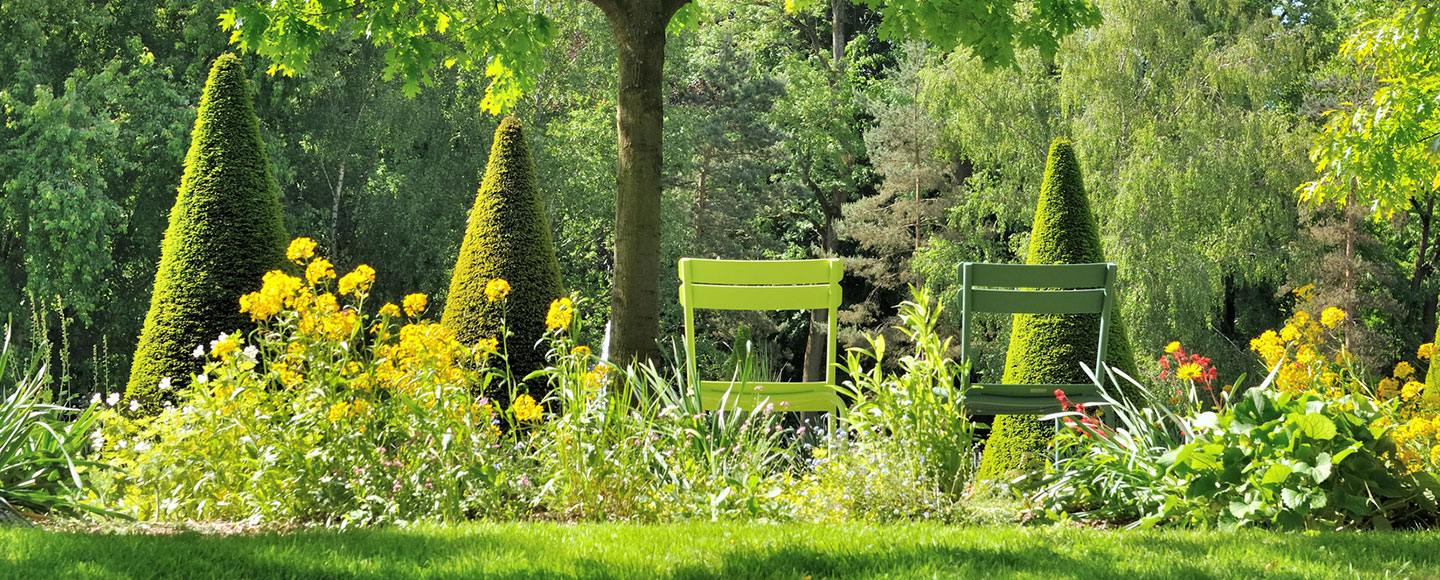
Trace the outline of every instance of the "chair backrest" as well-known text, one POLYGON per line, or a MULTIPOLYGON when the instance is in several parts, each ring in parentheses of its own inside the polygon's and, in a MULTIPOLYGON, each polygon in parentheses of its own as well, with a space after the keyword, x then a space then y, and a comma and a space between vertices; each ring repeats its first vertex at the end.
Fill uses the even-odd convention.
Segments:
POLYGON ((839 283, 843 276, 843 262, 839 259, 756 261, 710 260, 686 258, 679 260, 680 298, 685 318, 685 344, 689 376, 696 378, 694 310, 699 309, 735 310, 799 310, 824 309, 828 311, 827 353, 824 382, 774 382, 748 381, 743 385, 729 381, 697 381, 702 407, 709 410, 721 408, 751 408, 767 399, 777 410, 800 411, 835 411, 844 407, 834 387, 836 350, 835 319, 842 295, 839 283))
MULTIPOLYGON (((960 265, 962 315, 960 343, 962 360, 970 360, 970 334, 974 312, 1017 314, 1100 314, 1094 368, 1098 374, 1105 359, 1114 297, 1115 263, 1037 265, 972 263, 967 262, 960 265)), ((1073 403, 1091 403, 1101 401, 1099 384, 1026 384, 1012 385, 978 382, 967 395, 965 408, 972 414, 1002 414, 1047 413, 1061 409, 1053 391, 1062 390, 1073 403)))

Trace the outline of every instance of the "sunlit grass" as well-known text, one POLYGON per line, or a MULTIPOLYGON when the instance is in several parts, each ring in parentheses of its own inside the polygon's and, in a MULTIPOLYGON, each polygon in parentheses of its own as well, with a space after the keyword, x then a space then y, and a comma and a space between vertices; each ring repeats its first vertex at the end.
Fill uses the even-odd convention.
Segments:
POLYGON ((481 524, 447 527, 323 530, 261 535, 120 535, 0 529, 0 578, 105 578, 144 579, 238 578, 353 579, 430 578, 730 579, 921 578, 1440 578, 1440 532, 1400 533, 1280 534, 1253 530, 1234 533, 1190 531, 1138 532, 1102 531, 1063 527, 950 527, 928 524, 881 526, 855 525, 682 524, 678 525, 562 524, 481 524))

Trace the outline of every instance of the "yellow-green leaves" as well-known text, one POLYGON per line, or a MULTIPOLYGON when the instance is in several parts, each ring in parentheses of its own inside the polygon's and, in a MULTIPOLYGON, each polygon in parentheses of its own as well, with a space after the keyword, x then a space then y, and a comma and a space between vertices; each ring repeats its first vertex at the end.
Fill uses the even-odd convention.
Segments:
POLYGON ((1328 122, 1310 152, 1317 177, 1295 189, 1301 200, 1314 204, 1333 202, 1340 206, 1351 202, 1369 205, 1378 219, 1409 207, 1412 199, 1429 195, 1440 188, 1440 57, 1440 36, 1429 23, 1433 8, 1423 9, 1406 2, 1396 13, 1364 23, 1342 46, 1340 56, 1356 89, 1337 110, 1326 112, 1328 122), (1363 87, 1375 86, 1367 96, 1363 87))
POLYGON ((270 60, 269 74, 292 75, 303 72, 312 54, 334 37, 361 37, 385 49, 384 79, 400 79, 406 96, 415 97, 423 87, 435 84, 431 73, 440 66, 482 69, 491 82, 480 105, 496 115, 510 109, 522 94, 532 89, 543 63, 542 50, 555 37, 556 26, 544 15, 532 11, 530 3, 489 2, 463 8, 448 2, 429 0, 411 0, 380 5, 340 0, 277 0, 270 2, 249 2, 238 4, 220 16, 220 26, 231 31, 230 42, 270 60))

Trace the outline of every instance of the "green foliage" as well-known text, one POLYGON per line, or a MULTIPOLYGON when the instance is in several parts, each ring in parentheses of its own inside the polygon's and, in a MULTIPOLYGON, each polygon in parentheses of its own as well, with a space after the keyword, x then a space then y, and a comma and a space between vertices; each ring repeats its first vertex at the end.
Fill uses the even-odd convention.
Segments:
POLYGON ((0 348, 0 503, 5 507, 40 513, 53 512, 72 515, 106 512, 84 502, 84 495, 92 470, 103 466, 82 459, 97 418, 96 401, 81 410, 46 403, 49 394, 43 367, 37 372, 26 372, 11 379, 5 375, 13 362, 8 326, 4 343, 0 348))
POLYGON ((238 308, 238 297, 258 286, 264 273, 284 264, 285 235, 275 180, 271 174, 240 59, 226 54, 215 61, 203 93, 180 188, 166 233, 154 291, 126 390, 127 399, 138 401, 148 412, 156 412, 167 395, 156 390, 161 380, 168 377, 176 387, 185 385, 201 365, 191 352, 220 334, 250 326, 238 308))
POLYGON ((1395 3, 1394 11, 1360 25, 1342 46, 1337 60, 1354 88, 1338 109, 1326 112, 1329 117, 1309 154, 1318 177, 1296 189, 1302 200, 1317 204, 1332 201, 1338 204, 1355 203, 1369 207, 1377 217, 1386 217, 1440 191, 1440 109, 1436 103, 1440 93, 1440 28, 1432 21, 1438 7, 1422 2, 1395 3))
POLYGON ((944 309, 925 289, 912 290, 913 299, 900 305, 900 324, 897 328, 913 346, 914 352, 899 358, 898 374, 882 371, 886 342, 883 335, 868 337, 871 349, 850 348, 844 362, 847 379, 838 389, 854 403, 843 419, 856 438, 870 442, 888 439, 915 451, 928 467, 928 476, 941 492, 959 495, 974 475, 975 426, 965 414, 964 394, 956 388, 964 371, 962 365, 948 355, 951 339, 941 339, 936 327, 944 309), (872 359, 874 365, 868 370, 863 367, 864 358, 872 359))
MULTIPOLYGON (((887 0, 863 3, 881 15, 884 20, 879 29, 880 38, 887 40, 921 39, 947 52, 964 46, 989 66, 1004 66, 1014 62, 1016 47, 1036 49, 1047 58, 1056 54, 1060 40, 1075 30, 1100 23, 1102 18, 1098 9, 1086 0, 1041 0, 1026 5, 1010 0, 973 0, 954 5, 934 3, 928 0, 887 0)), ((786 6, 803 9, 826 5, 818 0, 788 0, 786 6)))
POLYGON ((1238 527, 1255 525, 1288 530, 1378 528, 1433 523, 1437 515, 1436 496, 1440 486, 1432 473, 1409 473, 1397 459, 1395 445, 1382 421, 1384 404, 1362 394, 1327 397, 1311 391, 1287 392, 1268 382, 1245 392, 1226 409, 1183 416, 1112 401, 1112 408, 1121 419, 1118 427, 1086 426, 1060 436, 1059 452, 1065 457, 1032 488, 1032 498, 1053 517, 1065 511, 1144 526, 1165 525, 1238 527), (1174 438, 1166 428, 1178 428, 1180 436, 1174 438))
MULTIPOLYGON (((1057 139, 1052 145, 1036 210, 1026 264, 1096 263, 1105 261, 1097 226, 1091 214, 1078 161, 1070 142, 1057 139)), ((1078 384, 1090 381, 1080 365, 1094 365, 1100 315, 1048 315, 1018 314, 1014 316, 1003 382, 1011 384, 1078 384)), ((1015 470, 1025 468, 1044 454, 1053 432, 1050 423, 1025 415, 1004 415, 997 417, 987 443, 978 477, 983 480, 998 479, 1015 470)), ((1135 362, 1118 307, 1113 307, 1105 361, 1125 373, 1136 374, 1135 362)))
POLYGON ((507 340, 508 363, 518 379, 545 366, 545 354, 537 344, 545 331, 546 316, 550 303, 564 294, 546 212, 535 185, 535 171, 520 122, 512 117, 502 121, 496 130, 490 160, 470 214, 469 223, 452 278, 442 322, 463 343, 470 344, 483 339, 507 340), (507 301, 491 300, 486 294, 486 285, 494 279, 506 280, 512 289, 507 301))

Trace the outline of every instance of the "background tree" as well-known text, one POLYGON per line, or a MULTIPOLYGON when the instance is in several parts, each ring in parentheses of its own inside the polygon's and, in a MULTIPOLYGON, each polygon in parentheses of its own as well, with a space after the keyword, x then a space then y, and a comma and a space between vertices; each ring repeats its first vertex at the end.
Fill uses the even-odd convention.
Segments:
MULTIPOLYGON (((326 40, 324 34, 343 29, 365 30, 365 38, 387 49, 387 75, 401 75, 407 92, 417 92, 421 83, 433 83, 432 71, 439 66, 482 67, 491 81, 482 105, 496 112, 511 106, 525 90, 532 89, 544 46, 554 39, 554 22, 525 3, 495 2, 476 6, 410 2, 382 6, 361 2, 338 7, 316 0, 241 3, 227 13, 221 24, 234 32, 231 40, 276 62, 272 70, 289 74, 301 70, 311 54, 326 40)), ((606 14, 616 41, 619 73, 617 108, 618 148, 615 238, 616 264, 611 313, 615 322, 612 355, 621 360, 650 357, 656 350, 660 256, 660 203, 662 159, 663 79, 666 33, 672 18, 690 0, 591 0, 606 14)), ((921 0, 892 0, 875 5, 884 20, 882 37, 916 36, 947 49, 964 45, 989 64, 1006 64, 1012 61, 1015 44, 1037 47, 1043 54, 1053 54, 1060 39, 1078 27, 1098 22, 1099 13, 1083 0, 1055 0, 1024 9, 1007 0, 966 0, 964 10, 950 9, 942 19, 921 0)), ((679 25, 695 25, 696 9, 690 8, 679 25)))

